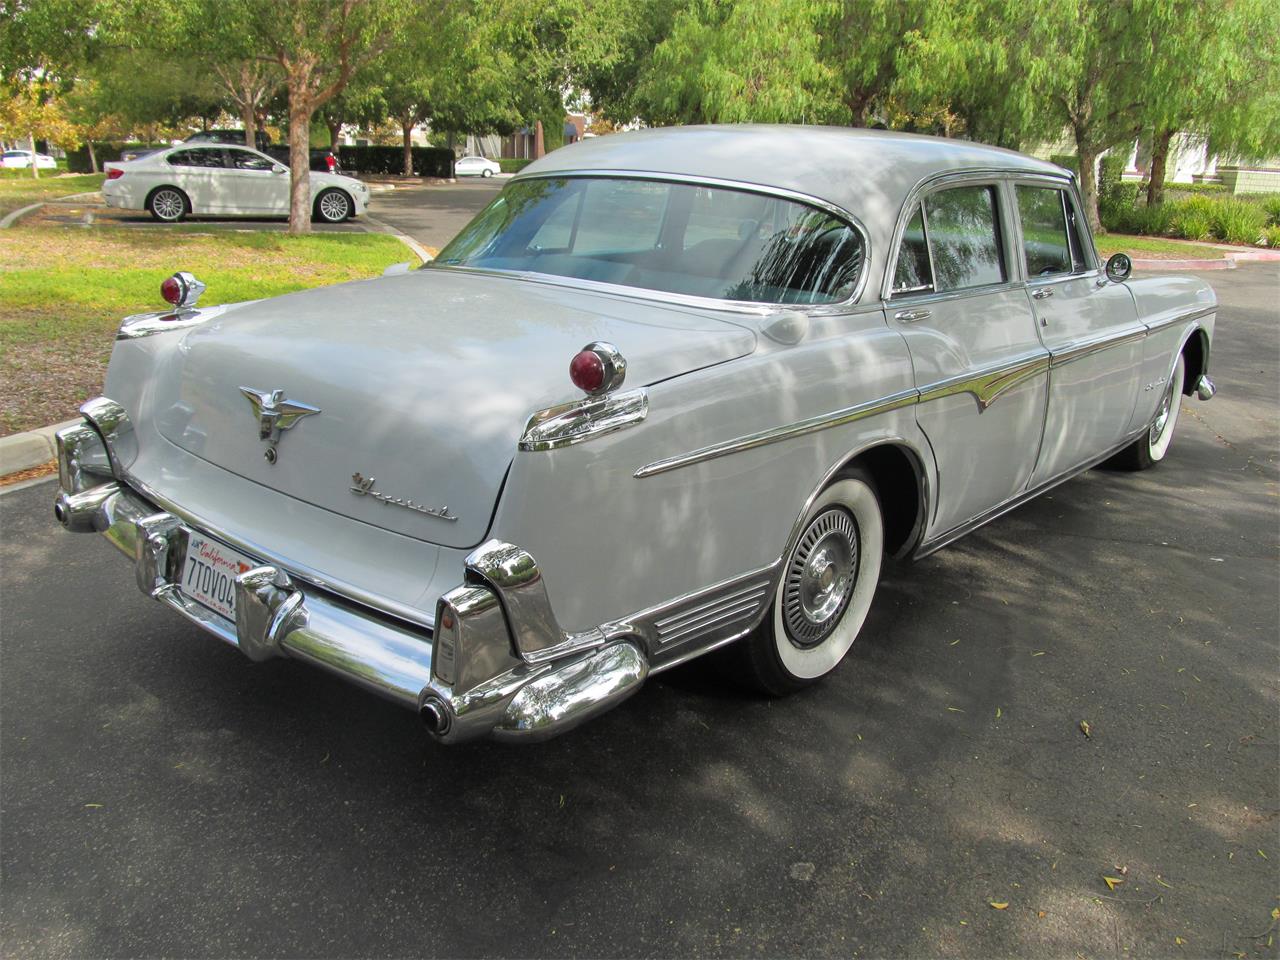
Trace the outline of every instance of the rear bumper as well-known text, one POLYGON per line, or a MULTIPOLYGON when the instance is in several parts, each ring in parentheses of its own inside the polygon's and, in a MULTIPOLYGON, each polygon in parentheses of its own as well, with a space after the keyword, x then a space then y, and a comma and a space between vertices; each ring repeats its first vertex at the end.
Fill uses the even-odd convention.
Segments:
POLYGON ((87 422, 57 434, 61 490, 55 502, 55 516, 69 531, 99 533, 134 561, 138 589, 257 661, 282 656, 307 661, 420 713, 428 730, 441 741, 458 742, 487 736, 507 740, 539 740, 555 736, 620 703, 638 689, 648 674, 648 662, 636 643, 600 630, 565 635, 552 613, 536 562, 517 546, 491 540, 468 556, 464 582, 439 600, 434 631, 397 619, 295 577, 279 565, 262 564, 236 577, 234 623, 184 595, 179 588, 189 535, 202 530, 199 523, 158 508, 122 477, 115 445, 131 442, 127 418, 118 406, 100 398, 83 407, 87 422))

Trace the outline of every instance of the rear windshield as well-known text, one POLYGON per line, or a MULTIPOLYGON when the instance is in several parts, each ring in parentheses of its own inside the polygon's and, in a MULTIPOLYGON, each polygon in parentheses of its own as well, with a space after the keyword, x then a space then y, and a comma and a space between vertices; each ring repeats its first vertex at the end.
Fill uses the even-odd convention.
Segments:
POLYGON ((606 177, 535 178, 513 182, 444 249, 430 267, 463 266, 498 270, 525 271, 681 294, 749 302, 819 304, 846 301, 854 292, 866 256, 861 234, 849 224, 824 211, 802 203, 746 191, 698 185, 606 177))

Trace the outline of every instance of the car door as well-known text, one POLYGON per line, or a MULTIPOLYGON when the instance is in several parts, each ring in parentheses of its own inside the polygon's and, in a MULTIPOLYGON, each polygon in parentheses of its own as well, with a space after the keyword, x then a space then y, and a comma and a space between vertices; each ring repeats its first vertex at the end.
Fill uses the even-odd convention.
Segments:
POLYGON ((1041 437, 1047 390, 1048 355, 1038 338, 1030 305, 1014 271, 1013 254, 1005 239, 1011 236, 1010 194, 999 178, 942 180, 909 204, 898 230, 898 251, 888 291, 888 319, 907 341, 920 394, 916 417, 933 450, 939 476, 926 540, 937 538, 1019 495, 1028 485, 1041 437))
POLYGON ((288 212, 289 178, 276 172, 280 166, 271 158, 246 148, 226 147, 225 151, 228 163, 226 176, 233 185, 230 194, 230 202, 234 204, 234 212, 249 214, 279 214, 288 212))
POLYGON ((226 210, 226 185, 220 176, 226 168, 221 147, 195 147, 173 152, 167 158, 173 182, 185 192, 191 202, 193 213, 220 213, 226 210))
POLYGON ((1043 443, 1031 485, 1043 484, 1106 453, 1125 438, 1138 394, 1145 327, 1138 322, 1135 304, 1128 288, 1108 281, 1100 265, 1072 186, 1066 181, 1016 182, 1019 236, 1029 301, 1034 309, 1041 340, 1051 356, 1048 409, 1043 443))

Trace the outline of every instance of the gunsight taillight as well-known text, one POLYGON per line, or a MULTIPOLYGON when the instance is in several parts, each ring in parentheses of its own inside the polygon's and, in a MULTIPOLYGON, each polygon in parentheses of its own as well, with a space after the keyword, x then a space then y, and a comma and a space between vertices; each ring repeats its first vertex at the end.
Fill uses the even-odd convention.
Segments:
POLYGON ((597 341, 587 345, 572 358, 569 367, 570 378, 574 385, 593 397, 616 389, 624 382, 626 370, 626 361, 616 347, 609 343, 597 341))

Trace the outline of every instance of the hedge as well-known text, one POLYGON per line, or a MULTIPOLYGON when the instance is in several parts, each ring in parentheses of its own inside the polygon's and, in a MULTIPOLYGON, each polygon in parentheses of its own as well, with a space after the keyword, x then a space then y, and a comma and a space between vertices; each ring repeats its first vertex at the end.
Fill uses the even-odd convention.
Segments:
POLYGON ((509 158, 500 158, 498 162, 503 173, 517 173, 526 166, 532 162, 532 159, 509 158))
MULTIPOLYGON (((338 158, 344 172, 368 174, 404 174, 404 154, 402 146, 385 146, 381 145, 355 146, 340 145, 338 149, 338 158)), ((422 147, 415 146, 411 148, 414 175, 447 178, 453 176, 454 153, 446 148, 422 147)))
MULTIPOLYGON (((165 149, 171 144, 167 143, 152 144, 137 142, 94 142, 94 152, 100 171, 104 163, 119 161, 124 150, 129 149, 165 149)), ((66 152, 66 162, 68 173, 88 173, 92 172, 87 146, 66 152)))

